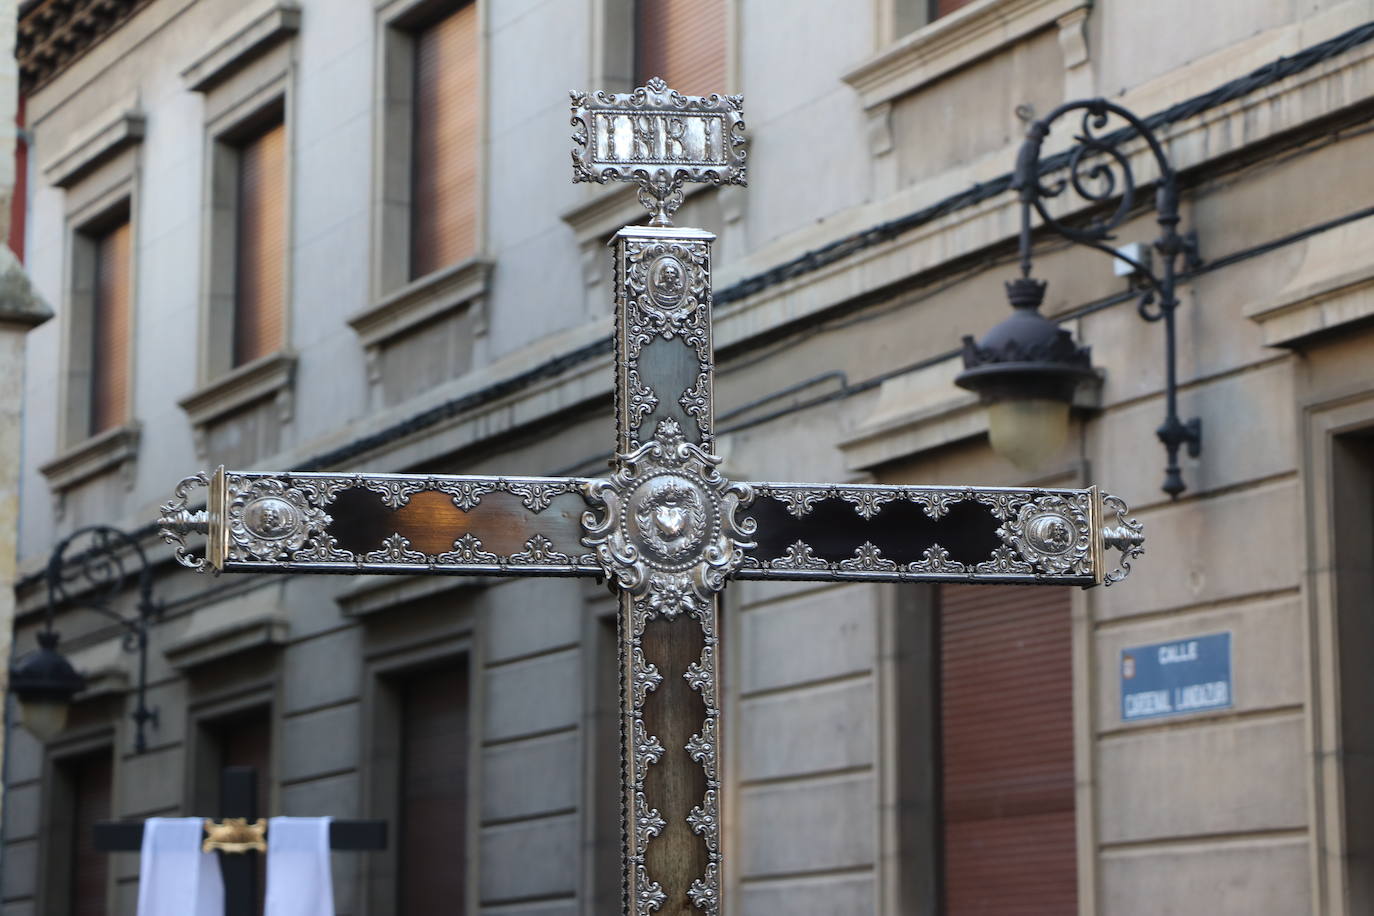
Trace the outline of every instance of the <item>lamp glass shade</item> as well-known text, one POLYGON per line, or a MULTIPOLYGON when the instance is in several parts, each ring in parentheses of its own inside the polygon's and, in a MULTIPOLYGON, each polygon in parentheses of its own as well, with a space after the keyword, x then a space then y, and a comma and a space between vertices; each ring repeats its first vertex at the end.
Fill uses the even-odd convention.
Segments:
POLYGON ((1070 412, 1070 405, 1063 400, 1041 399, 1006 398, 988 405, 989 435, 993 449, 1022 469, 1031 470, 1041 467, 1044 463, 1058 454, 1068 437, 1070 412))
POLYGON ((36 738, 46 743, 59 735, 65 728, 70 707, 69 701, 48 696, 18 700, 19 723, 36 738))

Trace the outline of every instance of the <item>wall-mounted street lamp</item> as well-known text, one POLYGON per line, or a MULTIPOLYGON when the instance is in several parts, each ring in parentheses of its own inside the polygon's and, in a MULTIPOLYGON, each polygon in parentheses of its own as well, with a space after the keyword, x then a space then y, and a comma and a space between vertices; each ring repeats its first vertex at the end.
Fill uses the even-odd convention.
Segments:
POLYGON ((72 698, 85 687, 85 680, 58 650, 59 634, 53 630, 54 613, 60 604, 89 608, 120 623, 125 629, 123 648, 139 654, 136 706, 131 716, 135 724, 135 753, 146 750, 145 723, 157 723, 158 712, 146 705, 148 630, 162 609, 152 598, 152 573, 142 548, 132 536, 112 526, 83 527, 62 540, 51 553, 46 571, 47 597, 45 628, 38 635, 39 648, 19 659, 10 669, 9 687, 16 697, 22 726, 42 741, 52 740, 65 727, 72 698), (128 561, 137 561, 137 616, 125 619, 113 606, 126 581, 128 561), (65 556, 74 543, 76 547, 70 560, 65 556))
POLYGON ((1038 313, 1046 284, 1031 278, 1031 211, 1038 213, 1043 225, 1066 239, 1104 252, 1128 267, 1138 290, 1137 312, 1148 322, 1163 321, 1166 335, 1166 417, 1156 434, 1166 447, 1167 461, 1163 490, 1175 499, 1186 489, 1178 463, 1178 451, 1185 445, 1191 458, 1201 452, 1201 419, 1180 420, 1177 410, 1175 284, 1180 265, 1195 266, 1199 262, 1195 237, 1179 234, 1177 176, 1154 132, 1132 112, 1101 98, 1066 103, 1031 125, 1018 156, 1012 184, 1021 199, 1020 278, 1006 284, 1014 313, 979 341, 964 337, 964 370, 955 383, 978 393, 989 406, 989 431, 992 447, 1020 465, 1031 468, 1057 451, 1068 434, 1070 408, 1078 385, 1093 376, 1088 349, 1075 345, 1070 334, 1038 313), (1120 146, 1140 136, 1157 161, 1156 208, 1161 234, 1152 247, 1158 254, 1158 274, 1147 249, 1110 247, 1113 231, 1132 215, 1137 187, 1129 159, 1120 146), (1068 226, 1049 213, 1044 202, 1071 189, 1084 200, 1111 208, 1083 226, 1068 226), (1056 119, 1082 111, 1081 131, 1075 148, 1041 161, 1041 146, 1056 119), (1067 176, 1048 186, 1040 180, 1043 172, 1067 169, 1067 176), (1127 125, 1102 134, 1114 115, 1127 125))

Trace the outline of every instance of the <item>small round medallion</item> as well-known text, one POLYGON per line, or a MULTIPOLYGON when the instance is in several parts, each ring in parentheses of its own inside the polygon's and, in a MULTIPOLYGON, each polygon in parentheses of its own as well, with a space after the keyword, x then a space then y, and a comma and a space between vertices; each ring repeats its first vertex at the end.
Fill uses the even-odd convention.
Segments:
POLYGON ((651 566, 665 570, 686 569, 697 562, 705 545, 718 527, 719 504, 715 496, 690 476, 669 472, 664 472, 644 478, 629 494, 622 519, 627 540, 637 548, 651 566))
POLYGON ((679 258, 670 254, 662 254, 650 263, 647 273, 647 284, 649 293, 657 304, 663 307, 674 307, 682 301, 686 291, 686 270, 679 258))
POLYGON ((1069 519, 1057 514, 1041 514, 1030 519, 1026 526, 1026 537, 1033 548, 1049 555, 1058 555, 1069 551, 1073 546, 1075 538, 1073 525, 1069 519))
POLYGON ((289 502, 276 496, 262 496, 246 504, 243 509, 242 516, 245 529, 254 536, 266 540, 280 540, 289 537, 300 528, 301 518, 298 509, 289 502))

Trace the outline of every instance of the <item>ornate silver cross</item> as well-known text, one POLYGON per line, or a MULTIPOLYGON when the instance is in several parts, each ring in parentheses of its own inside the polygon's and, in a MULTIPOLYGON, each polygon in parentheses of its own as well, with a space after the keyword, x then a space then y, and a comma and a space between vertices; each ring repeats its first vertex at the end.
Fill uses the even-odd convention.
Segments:
POLYGON ((630 94, 572 93, 574 181, 634 180, 654 220, 649 227, 625 227, 614 237, 617 457, 606 479, 433 475, 215 472, 185 479, 162 511, 163 534, 188 567, 226 571, 601 576, 619 596, 625 914, 721 912, 720 755, 721 716, 717 664, 719 595, 729 578, 1095 585, 1120 581, 1143 550, 1141 528, 1120 500, 1090 489, 901 486, 730 482, 719 472, 713 450, 710 232, 670 226, 685 181, 744 184, 745 171, 740 97, 683 97, 655 79, 630 94), (185 538, 195 532, 207 534, 206 556, 193 556, 185 538), (191 490, 208 488, 206 509, 190 509, 191 490), (1109 569, 1107 549, 1120 550, 1120 565, 1109 569))

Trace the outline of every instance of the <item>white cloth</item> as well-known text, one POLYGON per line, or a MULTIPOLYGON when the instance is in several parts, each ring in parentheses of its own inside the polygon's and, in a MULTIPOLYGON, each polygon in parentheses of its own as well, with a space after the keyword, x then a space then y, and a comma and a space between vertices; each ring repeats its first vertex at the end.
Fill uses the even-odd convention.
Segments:
POLYGON ((265 916, 335 916, 333 897, 330 844, 330 818, 272 817, 268 824, 265 916))
POLYGON ((224 916, 224 892, 219 864, 214 853, 204 853, 201 849, 204 833, 204 821, 200 818, 150 818, 145 823, 142 841, 137 916, 224 916))

